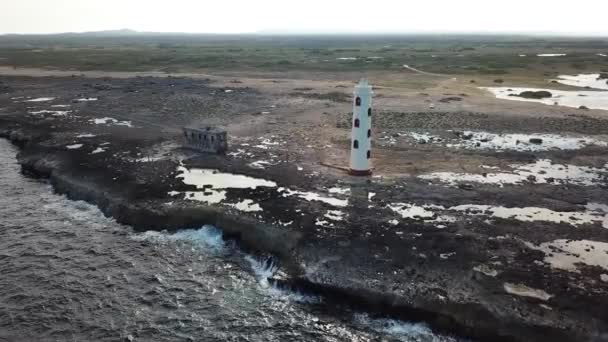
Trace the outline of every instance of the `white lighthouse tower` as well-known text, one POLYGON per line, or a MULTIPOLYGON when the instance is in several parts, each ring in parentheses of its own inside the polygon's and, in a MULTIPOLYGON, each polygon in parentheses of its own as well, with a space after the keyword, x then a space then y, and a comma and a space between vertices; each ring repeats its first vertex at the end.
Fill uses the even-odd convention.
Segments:
POLYGON ((372 88, 366 79, 361 79, 355 87, 354 92, 351 144, 350 171, 350 175, 362 175, 360 176, 372 175, 370 162, 371 154, 371 127, 372 105, 372 88))

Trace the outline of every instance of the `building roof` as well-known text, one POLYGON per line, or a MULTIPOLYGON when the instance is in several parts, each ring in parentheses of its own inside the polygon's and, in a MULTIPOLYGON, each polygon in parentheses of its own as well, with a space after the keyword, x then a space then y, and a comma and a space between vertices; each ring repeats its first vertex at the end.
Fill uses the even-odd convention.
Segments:
POLYGON ((202 133, 215 134, 224 133, 227 131, 224 129, 219 127, 213 126, 196 125, 196 126, 192 125, 191 126, 187 126, 183 129, 197 131, 202 133))

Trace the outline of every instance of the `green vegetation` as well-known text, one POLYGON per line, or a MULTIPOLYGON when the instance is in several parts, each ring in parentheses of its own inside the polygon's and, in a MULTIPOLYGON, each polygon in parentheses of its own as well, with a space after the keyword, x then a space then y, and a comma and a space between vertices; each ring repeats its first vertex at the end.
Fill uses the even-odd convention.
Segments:
POLYGON ((0 36, 0 64, 18 67, 47 67, 80 70, 141 71, 157 70, 168 72, 206 70, 246 70, 279 71, 295 70, 310 71, 352 71, 356 70, 385 71, 402 70, 403 63, 428 72, 449 74, 502 75, 524 71, 530 69, 549 71, 563 68, 578 70, 599 70, 606 66, 608 58, 597 55, 608 53, 608 39, 556 38, 537 38, 513 36, 452 36, 430 35, 404 36, 284 36, 188 35, 136 34, 124 36, 107 36, 96 34, 63 34, 44 36, 22 36, 16 35, 0 36), (536 57, 540 53, 567 53, 562 57, 536 57))

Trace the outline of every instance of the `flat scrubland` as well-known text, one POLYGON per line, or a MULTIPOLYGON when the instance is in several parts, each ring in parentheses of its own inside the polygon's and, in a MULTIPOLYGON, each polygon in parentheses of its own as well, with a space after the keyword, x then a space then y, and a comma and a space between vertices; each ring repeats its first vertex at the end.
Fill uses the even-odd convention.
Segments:
POLYGON ((404 64, 429 72, 444 74, 505 76, 532 72, 536 74, 571 71, 588 71, 608 68, 605 57, 598 54, 608 54, 608 40, 595 38, 535 38, 515 36, 447 36, 441 35, 393 36, 267 36, 177 35, 149 35, 145 34, 130 36, 74 35, 30 36, 0 36, 0 64, 18 67, 45 67, 80 70, 191 72, 212 69, 216 71, 312 71, 325 72, 354 71, 400 71, 404 64), (538 58, 536 54, 567 54, 558 58, 538 58))

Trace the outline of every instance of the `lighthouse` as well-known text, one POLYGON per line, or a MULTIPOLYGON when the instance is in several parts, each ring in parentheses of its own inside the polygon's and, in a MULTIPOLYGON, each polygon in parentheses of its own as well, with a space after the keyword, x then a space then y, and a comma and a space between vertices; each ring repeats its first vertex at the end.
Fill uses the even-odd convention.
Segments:
POLYGON ((351 145, 350 168, 350 175, 364 176, 371 175, 371 167, 370 163, 371 153, 371 136, 372 98, 373 93, 372 88, 366 79, 361 79, 355 87, 354 92, 353 114, 352 123, 351 145))

